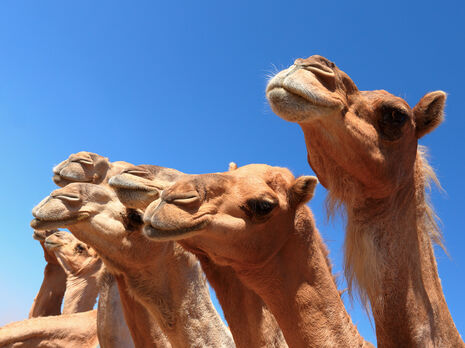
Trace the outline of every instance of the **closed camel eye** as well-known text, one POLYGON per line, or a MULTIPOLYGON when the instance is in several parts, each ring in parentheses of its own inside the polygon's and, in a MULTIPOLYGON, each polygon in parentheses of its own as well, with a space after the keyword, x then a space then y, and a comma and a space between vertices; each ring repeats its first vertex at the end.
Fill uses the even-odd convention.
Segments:
POLYGON ((70 161, 73 162, 84 164, 93 165, 93 161, 91 159, 87 159, 81 158, 79 159, 77 159, 70 161))
POLYGON ((51 197, 56 198, 64 200, 73 202, 77 202, 81 200, 79 196, 71 194, 58 194, 60 195, 55 195, 51 197))

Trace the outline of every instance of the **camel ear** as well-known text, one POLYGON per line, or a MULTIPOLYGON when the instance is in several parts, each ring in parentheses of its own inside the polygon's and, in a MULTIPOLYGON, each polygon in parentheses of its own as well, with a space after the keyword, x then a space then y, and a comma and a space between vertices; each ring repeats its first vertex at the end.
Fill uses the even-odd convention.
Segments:
POLYGON ((237 169, 238 167, 236 163, 234 162, 230 162, 229 165, 228 171, 233 171, 237 169))
POLYGON ((313 176, 302 176, 297 178, 294 183, 290 189, 290 198, 291 204, 296 206, 300 204, 303 204, 307 202, 312 198, 314 194, 315 188, 318 182, 317 178, 313 176))
POLYGON ((434 91, 436 92, 431 92, 422 97, 418 103, 413 109, 416 125, 416 133, 418 139, 422 137, 433 130, 442 122, 444 118, 444 114, 443 112, 447 95, 442 91, 434 91))

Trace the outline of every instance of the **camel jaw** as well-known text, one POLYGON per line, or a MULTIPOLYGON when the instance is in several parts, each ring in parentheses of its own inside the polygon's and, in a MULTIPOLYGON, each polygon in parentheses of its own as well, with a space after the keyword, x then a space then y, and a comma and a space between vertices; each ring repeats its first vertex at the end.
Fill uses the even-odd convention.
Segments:
POLYGON ((64 228, 70 225, 77 223, 90 217, 90 214, 86 212, 82 212, 77 215, 60 219, 50 220, 35 218, 31 221, 30 226, 34 229, 39 230, 46 230, 58 228, 64 228))
POLYGON ((151 225, 144 225, 143 229, 143 233, 147 238, 158 241, 172 241, 185 239, 191 237, 204 228, 209 222, 208 220, 204 220, 194 225, 172 230, 165 230, 156 228, 151 225))

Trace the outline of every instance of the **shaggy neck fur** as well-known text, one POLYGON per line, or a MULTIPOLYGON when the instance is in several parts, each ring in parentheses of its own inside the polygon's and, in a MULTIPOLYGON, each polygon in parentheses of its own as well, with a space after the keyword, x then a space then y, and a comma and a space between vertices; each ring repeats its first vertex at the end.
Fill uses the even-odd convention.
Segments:
POLYGON ((55 347, 78 348, 94 348, 98 346, 96 318, 98 313, 95 309, 87 312, 28 319, 3 326, 0 330, 0 347, 55 347))
POLYGON ((359 334, 345 309, 334 281, 327 256, 327 251, 315 226, 309 209, 303 205, 296 213, 294 230, 290 233, 287 241, 277 253, 265 264, 256 269, 236 269, 241 280, 255 291, 263 299, 275 316, 290 347, 361 347, 370 346, 359 334))
POLYGON ((184 242, 179 243, 188 250, 194 253, 198 258, 210 284, 214 289, 232 333, 237 348, 260 347, 278 347, 285 348, 287 345, 283 335, 273 315, 266 306, 258 295, 243 285, 232 268, 227 266, 219 266, 213 263, 211 259, 203 252, 195 248, 190 247, 188 242, 184 242))
POLYGON ((434 214, 428 202, 424 189, 430 178, 435 179, 434 173, 419 151, 413 175, 397 192, 385 199, 355 199, 346 204, 348 221, 345 248, 346 277, 350 288, 354 285, 358 287, 362 301, 369 299, 373 313, 379 347, 397 347, 401 346, 416 347, 463 347, 464 345, 450 315, 442 290, 432 244, 432 240, 442 245, 440 233, 434 220, 434 214))

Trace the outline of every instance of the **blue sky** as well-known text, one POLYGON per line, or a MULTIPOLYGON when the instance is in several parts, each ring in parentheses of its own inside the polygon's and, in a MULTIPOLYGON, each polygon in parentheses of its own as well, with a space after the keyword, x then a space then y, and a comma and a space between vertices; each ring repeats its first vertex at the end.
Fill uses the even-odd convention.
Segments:
MULTIPOLYGON (((297 175, 310 174, 302 132, 297 125, 285 122, 271 112, 264 95, 267 76, 291 64, 296 58, 319 54, 332 60, 353 78, 360 89, 384 89, 404 98, 412 106, 428 91, 440 89, 449 93, 444 124, 420 141, 430 149, 431 161, 446 192, 433 191, 432 200, 440 217, 450 258, 436 249, 440 276, 447 301, 458 330, 465 335, 465 304, 463 300, 463 277, 465 266, 464 206, 465 193, 462 176, 465 170, 464 151, 465 118, 463 112, 465 69, 465 3, 461 1, 392 1, 388 2, 356 1, 313 2, 307 1, 220 1, 136 2, 83 0, 78 2, 4 0, 0 5, 0 152, 2 163, 0 174, 0 212, 3 225, 0 240, 0 325, 25 318, 41 282, 44 263, 41 248, 31 237, 31 208, 55 188, 51 178, 51 168, 72 153, 87 150, 109 157, 112 161, 123 160, 137 164, 154 164, 178 169, 187 173, 206 173, 226 170, 230 160, 240 164, 263 163, 288 167, 297 175)), ((324 207, 325 191, 320 185, 311 203, 320 231, 327 242, 336 271, 341 272, 343 226, 340 219, 326 223, 324 207)), ((364 337, 375 342, 374 328, 356 302, 347 301, 349 311, 364 337)))

